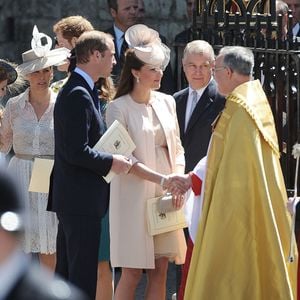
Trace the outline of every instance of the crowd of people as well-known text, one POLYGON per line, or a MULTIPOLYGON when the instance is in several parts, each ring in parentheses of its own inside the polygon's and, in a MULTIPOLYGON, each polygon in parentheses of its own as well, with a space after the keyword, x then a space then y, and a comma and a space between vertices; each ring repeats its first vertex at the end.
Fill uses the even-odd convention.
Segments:
MULTIPOLYGON (((290 241, 291 215, 286 206, 288 201, 279 160, 280 155, 273 116, 267 98, 259 81, 253 79, 254 56, 250 49, 239 46, 223 47, 216 57, 212 45, 202 40, 190 41, 190 28, 176 36, 177 42, 185 43, 181 65, 187 84, 183 90, 176 91, 170 62, 171 52, 162 36, 155 30, 143 24, 145 9, 142 0, 108 0, 108 7, 113 19, 113 26, 105 31, 97 31, 88 20, 80 16, 70 16, 62 19, 53 25, 54 41, 35 26, 32 33, 31 48, 22 54, 22 63, 18 66, 5 60, 0 60, 0 97, 12 88, 15 93, 0 110, 0 152, 10 155, 10 160, 0 159, 1 168, 8 171, 0 173, 0 299, 62 299, 133 300, 142 274, 146 272, 147 284, 144 294, 147 300, 165 299, 167 275, 169 262, 177 263, 177 299, 297 299, 297 278, 298 258, 296 244, 290 241), (161 197, 171 192, 173 210, 185 210, 189 229, 177 229, 154 235, 149 234, 146 210, 148 199, 161 197), (93 148, 111 125, 116 120, 124 127, 135 145, 133 152, 129 155, 102 152, 93 148), (53 161, 48 193, 29 191, 29 185, 36 158, 53 161), (114 291, 113 268, 121 268, 121 276, 114 291), (52 83, 54 71, 65 73, 65 78, 52 83), (110 184, 103 178, 112 171, 115 175, 110 184), (294 260, 287 260, 292 251, 294 260), (30 260, 39 261, 39 267, 30 260)), ((299 5, 296 9, 293 33, 299 34, 299 5)), ((186 0, 190 19, 194 3, 186 0)))

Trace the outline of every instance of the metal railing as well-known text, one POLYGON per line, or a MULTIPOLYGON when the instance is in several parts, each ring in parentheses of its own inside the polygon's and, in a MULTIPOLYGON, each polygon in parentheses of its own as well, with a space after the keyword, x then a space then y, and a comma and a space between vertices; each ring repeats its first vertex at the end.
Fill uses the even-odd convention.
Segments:
MULTIPOLYGON (((295 161, 291 154, 293 145, 300 140, 300 40, 292 36, 292 16, 289 11, 287 26, 288 30, 284 35, 283 15, 276 16, 274 0, 265 1, 251 0, 246 2, 242 0, 232 1, 214 0, 210 1, 197 0, 188 41, 199 39, 205 40, 211 44, 217 54, 220 48, 227 45, 239 45, 251 48, 255 56, 254 78, 261 81, 274 115, 281 155, 281 163, 287 189, 290 190, 294 188, 295 161)), ((175 43, 177 67, 176 68, 177 88, 180 89, 187 85, 180 64, 185 43, 175 43)))

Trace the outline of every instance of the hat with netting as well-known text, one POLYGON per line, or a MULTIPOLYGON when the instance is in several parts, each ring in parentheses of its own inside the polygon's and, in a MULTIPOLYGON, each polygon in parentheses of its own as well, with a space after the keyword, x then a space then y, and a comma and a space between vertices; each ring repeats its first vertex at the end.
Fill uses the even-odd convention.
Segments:
POLYGON ((138 24, 130 27, 125 33, 125 39, 128 45, 128 47, 133 49, 136 56, 144 63, 165 69, 169 62, 170 58, 170 49, 164 44, 160 40, 158 32, 150 28, 143 24, 138 24))

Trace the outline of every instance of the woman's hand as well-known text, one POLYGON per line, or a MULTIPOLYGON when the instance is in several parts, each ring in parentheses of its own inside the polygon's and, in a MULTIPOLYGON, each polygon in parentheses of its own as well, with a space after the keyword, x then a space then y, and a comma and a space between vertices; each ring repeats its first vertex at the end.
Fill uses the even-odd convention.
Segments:
POLYGON ((185 195, 183 194, 175 194, 177 195, 172 195, 172 203, 174 208, 178 210, 179 209, 181 209, 184 204, 185 200, 185 195))
POLYGON ((174 195, 182 195, 186 193, 191 186, 192 184, 191 178, 189 174, 172 174, 165 177, 162 184, 163 188, 168 189, 166 190, 174 195))

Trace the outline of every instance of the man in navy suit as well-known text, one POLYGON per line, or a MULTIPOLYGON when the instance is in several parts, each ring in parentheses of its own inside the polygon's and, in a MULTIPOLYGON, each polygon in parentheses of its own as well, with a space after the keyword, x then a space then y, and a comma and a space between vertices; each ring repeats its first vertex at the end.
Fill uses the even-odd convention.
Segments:
MULTIPOLYGON (((185 173, 192 171, 198 162, 206 155, 212 131, 212 124, 224 107, 225 99, 218 93, 216 84, 212 76, 214 61, 214 51, 210 44, 205 41, 200 40, 196 40, 187 44, 184 50, 182 62, 184 73, 190 86, 174 94, 176 102, 176 108, 180 131, 180 136, 185 152, 185 160, 186 162, 185 173)), ((177 272, 177 280, 180 281, 181 274, 180 269, 177 272)), ((188 237, 188 246, 190 245, 190 241, 188 237)), ((182 299, 179 294, 177 299, 182 299)), ((189 259, 187 258, 188 263, 189 259)))
MULTIPOLYGON (((112 73, 113 77, 115 83, 117 83, 123 66, 125 50, 126 50, 128 46, 127 44, 123 45, 124 41, 124 35, 127 29, 131 26, 143 21, 139 12, 140 5, 139 7, 139 0, 108 0, 108 6, 112 17, 114 21, 113 26, 105 31, 113 36, 115 45, 116 53, 116 64, 113 69, 112 73)), ((169 63, 165 69, 163 78, 162 78, 160 91, 168 94, 172 94, 175 90, 175 86, 171 64, 169 63)), ((160 35, 160 39, 161 39, 163 43, 166 43, 166 38, 160 35)))
POLYGON ((99 101, 94 83, 101 77, 108 77, 115 62, 114 55, 114 44, 110 35, 97 31, 90 31, 82 34, 76 43, 75 50, 77 65, 71 76, 58 95, 54 111, 55 154, 48 208, 57 213, 59 221, 57 241, 57 257, 56 272, 60 274, 87 293, 91 299, 95 299, 97 274, 98 252, 100 233, 100 219, 107 210, 109 198, 109 186, 102 177, 107 175, 110 170, 117 174, 128 172, 131 164, 127 157, 95 151, 93 148, 104 132, 105 126, 101 115, 99 101))
POLYGON ((112 35, 114 39, 115 48, 116 52, 115 59, 116 57, 116 63, 113 68, 112 74, 115 81, 117 81, 120 75, 123 66, 124 60, 124 50, 128 49, 128 45, 123 46, 124 41, 126 43, 124 36, 127 29, 131 26, 137 24, 138 20, 138 0, 108 0, 108 6, 112 17, 114 21, 113 26, 106 30, 106 32, 112 35))

